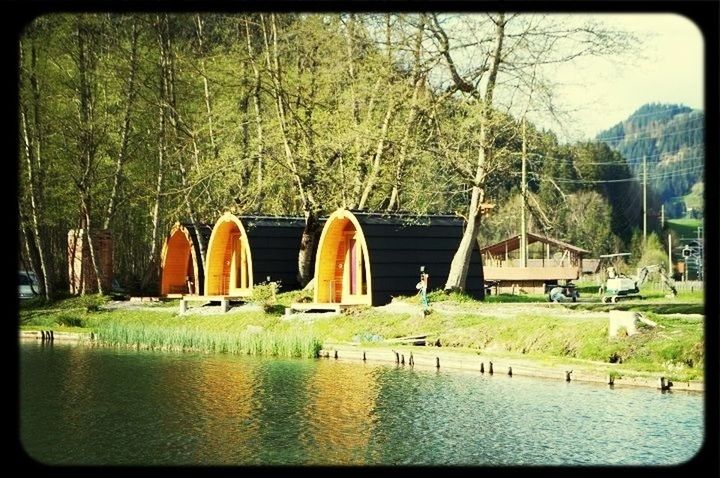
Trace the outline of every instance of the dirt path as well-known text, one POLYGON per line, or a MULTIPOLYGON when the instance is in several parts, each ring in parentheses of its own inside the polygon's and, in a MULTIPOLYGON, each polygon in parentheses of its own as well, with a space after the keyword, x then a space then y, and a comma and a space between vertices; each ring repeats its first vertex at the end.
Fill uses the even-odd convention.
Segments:
MULTIPOLYGON (((488 316, 499 318, 513 318, 519 315, 535 315, 539 313, 550 314, 556 317, 594 319, 607 317, 607 311, 596 311, 576 310, 567 308, 560 304, 550 303, 519 303, 486 304, 478 305, 460 304, 448 302, 438 302, 431 305, 431 312, 452 315, 465 315, 488 316)), ((399 301, 394 301, 387 305, 377 307, 374 309, 384 313, 422 315, 422 307, 418 304, 399 301)))

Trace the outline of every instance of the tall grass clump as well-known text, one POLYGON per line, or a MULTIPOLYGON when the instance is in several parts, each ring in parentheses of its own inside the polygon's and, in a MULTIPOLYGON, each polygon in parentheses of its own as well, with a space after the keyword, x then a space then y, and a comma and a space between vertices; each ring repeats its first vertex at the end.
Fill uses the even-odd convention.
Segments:
POLYGON ((281 357, 304 358, 317 358, 323 342, 315 335, 307 331, 297 330, 283 331, 247 329, 242 331, 214 331, 202 330, 196 327, 186 326, 169 328, 161 325, 123 322, 110 320, 100 325, 96 331, 99 342, 114 346, 127 346, 143 349, 171 351, 188 351, 281 357))

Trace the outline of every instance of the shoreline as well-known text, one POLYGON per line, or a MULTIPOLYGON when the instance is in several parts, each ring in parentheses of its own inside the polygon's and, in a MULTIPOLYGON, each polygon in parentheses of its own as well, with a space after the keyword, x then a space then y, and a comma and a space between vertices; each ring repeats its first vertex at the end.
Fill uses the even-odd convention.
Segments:
MULTIPOLYGON (((450 348, 410 346, 406 345, 390 346, 364 346, 360 344, 346 344, 325 342, 317 359, 326 359, 347 361, 351 362, 393 364, 405 368, 423 370, 447 370, 474 373, 478 375, 495 375, 509 378, 513 376, 530 377, 569 383, 575 381, 605 384, 610 387, 638 387, 653 388, 659 391, 666 392, 660 388, 660 374, 638 371, 610 374, 590 370, 582 364, 544 364, 538 359, 523 357, 501 356, 477 352, 468 352, 450 348), (493 374, 489 373, 491 361, 493 366, 493 374), (653 379, 647 375, 657 375, 653 379)), ((19 339, 53 343, 54 341, 82 343, 97 343, 93 332, 53 332, 41 330, 20 330, 19 339)), ((674 381, 670 391, 704 393, 704 381, 674 381)))

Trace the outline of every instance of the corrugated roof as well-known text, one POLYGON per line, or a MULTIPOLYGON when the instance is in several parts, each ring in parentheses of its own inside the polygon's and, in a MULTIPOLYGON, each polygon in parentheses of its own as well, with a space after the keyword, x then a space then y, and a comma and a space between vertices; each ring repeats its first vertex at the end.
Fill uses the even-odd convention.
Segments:
MULTIPOLYGON (((528 244, 539 242, 554 245, 560 248, 575 252, 581 255, 586 254, 590 254, 590 251, 578 247, 550 237, 528 232, 528 244)), ((515 235, 503 241, 485 247, 481 249, 481 253, 485 253, 488 252, 494 255, 503 254, 507 251, 513 251, 519 249, 520 245, 520 235, 515 235)))

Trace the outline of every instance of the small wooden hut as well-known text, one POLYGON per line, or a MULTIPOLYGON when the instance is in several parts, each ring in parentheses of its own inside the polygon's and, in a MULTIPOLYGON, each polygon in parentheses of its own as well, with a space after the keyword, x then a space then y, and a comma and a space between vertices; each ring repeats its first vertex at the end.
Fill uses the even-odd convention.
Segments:
POLYGON ((485 282, 494 282, 496 293, 511 293, 521 291, 532 293, 544 293, 546 284, 556 284, 560 281, 567 281, 576 280, 580 277, 583 266, 583 258, 589 251, 553 238, 533 233, 527 233, 528 249, 534 253, 527 261, 527 267, 522 267, 520 256, 520 235, 513 236, 495 244, 489 245, 481 249, 485 282))
POLYGON ((208 246, 204 288, 206 296, 216 296, 244 298, 250 296, 254 285, 269 280, 275 282, 280 281, 282 290, 293 290, 298 288, 298 253, 305 224, 304 219, 296 217, 236 216, 228 212, 219 218, 212 231, 208 246))
POLYGON ((203 265, 209 239, 212 232, 211 226, 206 224, 198 224, 197 228, 190 223, 183 223, 177 222, 173 226, 165 242, 161 255, 161 267, 160 294, 164 296, 183 295, 201 295, 204 288, 204 269, 203 265))
MULTIPOLYGON (((447 279, 451 262, 463 234, 464 223, 461 218, 447 215, 431 215, 425 216, 358 212, 340 209, 329 216, 323 228, 316 253, 314 304, 293 304, 293 308, 310 309, 338 309, 342 307, 356 305, 380 305, 389 303, 394 295, 414 295, 420 272, 420 267, 424 265, 429 275, 430 290, 443 287, 447 279)), ((466 291, 471 294, 479 294, 483 285, 480 274, 480 251, 476 248, 472 252, 471 268, 467 278, 466 291)))
MULTIPOLYGON (((73 229, 68 232, 68 272, 70 293, 74 295, 94 293, 98 292, 97 278, 92 263, 89 244, 86 240, 86 236, 83 229, 73 229)), ((113 238, 112 231, 108 229, 94 230, 90 232, 96 264, 100 275, 100 280, 105 293, 109 292, 112 286, 113 274, 113 238)))

